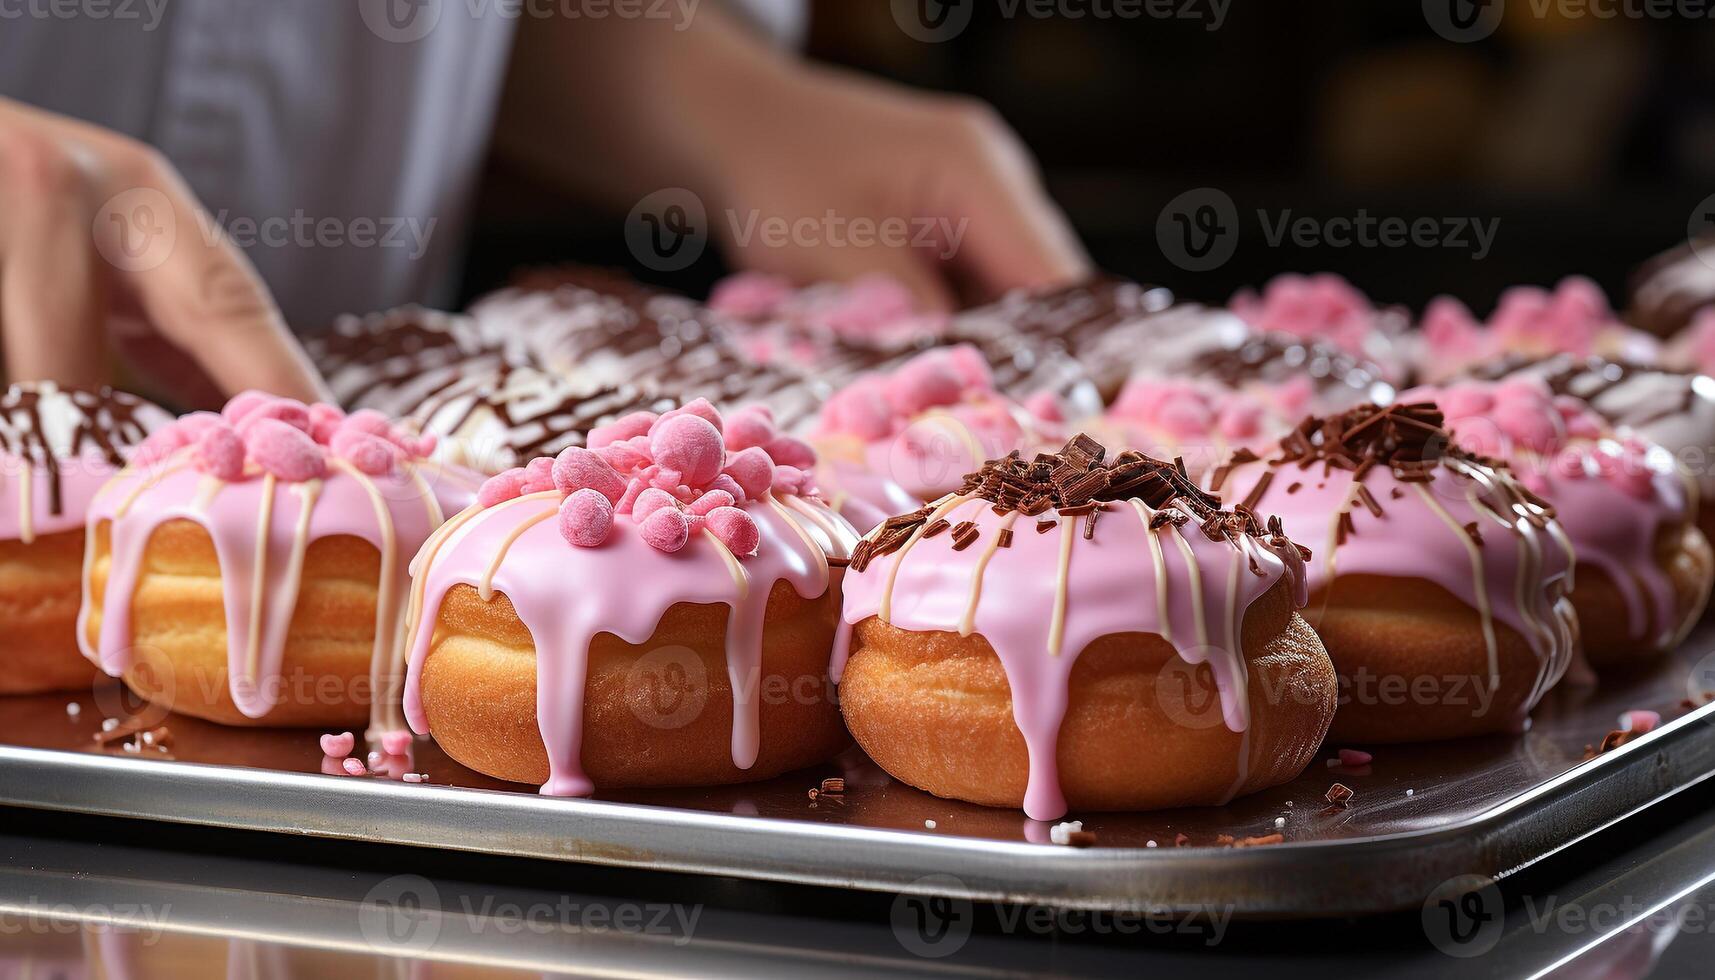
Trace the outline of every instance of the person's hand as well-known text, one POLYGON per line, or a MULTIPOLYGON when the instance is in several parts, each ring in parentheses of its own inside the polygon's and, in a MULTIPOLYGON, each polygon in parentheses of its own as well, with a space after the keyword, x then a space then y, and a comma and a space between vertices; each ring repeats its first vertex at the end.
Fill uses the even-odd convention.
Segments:
POLYGON ((252 266, 216 228, 172 166, 151 148, 112 132, 0 98, 0 342, 9 381, 51 379, 68 384, 94 385, 110 381, 109 324, 139 318, 209 375, 228 395, 251 387, 302 399, 320 398, 325 389, 252 266))
POLYGON ((1042 190, 1033 160, 1007 125, 987 105, 967 100, 925 95, 833 72, 793 65, 760 105, 751 100, 711 134, 714 161, 710 216, 715 236, 738 266, 782 275, 799 282, 846 281, 868 272, 885 272, 906 285, 925 309, 952 310, 960 300, 984 299, 1012 288, 1060 285, 1088 276, 1090 262, 1062 214, 1042 190))
POLYGON ((740 267, 778 273, 802 283, 850 280, 869 272, 885 272, 905 283, 928 309, 949 309, 957 299, 981 299, 1009 289, 1066 283, 1089 275, 1089 262, 1062 215, 1042 190, 1029 155, 991 109, 973 101, 924 94, 811 65, 772 48, 710 3, 685 25, 654 19, 527 18, 520 27, 495 136, 503 158, 621 214, 658 191, 685 188, 700 198, 716 239, 740 267))

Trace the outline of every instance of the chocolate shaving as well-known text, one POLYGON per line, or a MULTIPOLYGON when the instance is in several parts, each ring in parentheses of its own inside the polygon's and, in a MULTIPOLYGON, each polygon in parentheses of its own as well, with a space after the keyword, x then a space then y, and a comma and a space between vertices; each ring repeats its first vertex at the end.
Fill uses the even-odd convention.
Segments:
POLYGON ((848 557, 828 556, 827 560, 830 568, 848 568, 852 560, 848 557))
POLYGON ((932 538, 946 531, 952 526, 950 522, 943 518, 937 519, 926 526, 923 535, 924 538, 932 538))
POLYGON ((1330 788, 1325 795, 1325 800, 1332 806, 1338 808, 1344 808, 1355 795, 1353 790, 1343 784, 1336 782, 1330 788))
POLYGON ((998 533, 997 547, 1002 549, 1011 547, 1013 537, 1013 531, 1009 528, 1001 528, 998 533))
POLYGON ((1036 530, 1039 534, 1046 533, 1056 527, 1059 522, 1051 520, 1039 520, 1036 525, 1036 530))
POLYGON ((1067 836, 1067 845, 1076 848, 1086 848, 1095 846, 1097 842, 1097 834, 1092 831, 1072 831, 1067 836))
POLYGON ((980 534, 975 524, 969 520, 961 523, 953 530, 954 539, 953 550, 958 551, 964 550, 977 540, 980 534))
POLYGON ((1474 543, 1480 546, 1483 544, 1483 537, 1478 522, 1472 521, 1463 526, 1464 530, 1474 543))
POLYGON ((822 780, 819 791, 823 794, 839 794, 844 793, 846 786, 846 780, 842 777, 829 777, 822 780))

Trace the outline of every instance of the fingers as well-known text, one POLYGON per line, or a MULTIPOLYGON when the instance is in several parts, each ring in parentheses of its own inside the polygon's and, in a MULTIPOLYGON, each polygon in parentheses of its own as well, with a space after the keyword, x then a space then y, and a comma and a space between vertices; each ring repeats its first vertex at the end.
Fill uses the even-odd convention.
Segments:
POLYGON ((0 231, 0 331, 9 381, 51 379, 67 385, 93 386, 109 381, 102 312, 104 283, 90 239, 88 220, 91 186, 80 162, 50 142, 18 140, 8 152, 0 206, 9 218, 0 231))
POLYGON ((1090 277, 1093 265, 1065 216, 1042 188, 1032 160, 1012 132, 987 113, 976 113, 964 127, 964 140, 973 163, 943 178, 952 203, 948 213, 966 216, 964 239, 957 248, 958 266, 980 287, 995 294, 1018 288, 1037 288, 1069 284, 1090 277))
POLYGON ((98 244, 149 319, 165 337, 195 360, 227 394, 253 388, 307 401, 327 400, 327 388, 286 326, 283 317, 252 266, 228 239, 208 232, 215 225, 205 217, 190 191, 167 165, 151 158, 129 168, 124 185, 104 206, 96 224, 98 244))

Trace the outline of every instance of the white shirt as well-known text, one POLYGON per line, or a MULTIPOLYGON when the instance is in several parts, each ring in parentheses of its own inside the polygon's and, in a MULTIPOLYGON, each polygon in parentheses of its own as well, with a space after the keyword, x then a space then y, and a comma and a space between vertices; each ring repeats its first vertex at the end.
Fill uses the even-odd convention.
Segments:
MULTIPOLYGON (((178 167, 209 212, 256 265, 295 328, 317 332, 342 313, 378 310, 410 301, 439 306, 450 301, 472 192, 486 152, 516 22, 516 5, 499 0, 76 0, 0 0, 0 95, 116 130, 157 147, 178 167)), ((802 35, 805 14, 800 0, 749 0, 748 11, 782 38, 802 35)))

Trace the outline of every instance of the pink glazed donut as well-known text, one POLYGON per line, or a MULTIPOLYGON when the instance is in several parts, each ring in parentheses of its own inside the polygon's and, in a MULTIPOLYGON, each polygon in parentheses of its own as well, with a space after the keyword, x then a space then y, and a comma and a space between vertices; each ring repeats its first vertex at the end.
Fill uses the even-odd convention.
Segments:
POLYGON ((1328 418, 1310 418, 1262 455, 1244 451, 1212 475, 1209 486, 1242 509, 1278 515, 1287 533, 1316 550, 1307 568, 1310 597, 1305 617, 1322 637, 1341 678, 1342 699, 1332 732, 1341 739, 1363 742, 1417 741, 1523 730, 1529 712, 1566 671, 1576 650, 1577 623, 1566 594, 1572 583, 1572 550, 1552 508, 1492 462, 1458 449, 1434 404, 1412 403, 1389 407, 1365 406, 1328 418))
POLYGON ((1570 596, 1582 627, 1582 649, 1597 668, 1642 663, 1675 647, 1703 613, 1715 576, 1715 555, 1697 523, 1696 491, 1676 468, 1672 455, 1637 435, 1618 433, 1578 398, 1553 395, 1543 380, 1526 375, 1500 383, 1468 382, 1406 393, 1406 400, 1435 401, 1463 449, 1503 460, 1522 485, 1551 504, 1577 558, 1577 575, 1570 596))
POLYGON ((1282 533, 1247 513, 1224 511, 1177 467, 1132 451, 1113 456, 1088 436, 1078 436, 1059 453, 995 460, 927 508, 889 520, 859 544, 846 578, 845 624, 832 668, 846 721, 859 745, 894 778, 937 795, 994 806, 1020 807, 1034 820, 1054 820, 1073 810, 1129 810, 1217 804, 1294 778, 1309 764, 1333 717, 1337 682, 1322 643, 1295 610, 1304 603, 1303 552, 1282 533))
POLYGON ((470 502, 480 477, 429 461, 435 443, 367 409, 348 415, 334 407, 247 392, 234 397, 219 414, 199 411, 158 430, 138 448, 127 467, 102 486, 89 506, 84 595, 77 632, 85 656, 159 707, 231 725, 353 727, 368 718, 372 737, 404 729, 399 712, 403 618, 411 557, 445 518, 470 502))
POLYGON ((771 429, 764 409, 750 408, 724 416, 700 399, 667 413, 637 412, 590 432, 588 447, 572 447, 493 477, 482 486, 476 505, 448 522, 418 555, 410 604, 409 665, 405 705, 411 725, 471 769, 507 781, 536 784, 548 795, 587 795, 600 788, 723 784, 763 778, 824 761, 848 744, 826 676, 838 615, 840 574, 857 534, 817 496, 808 471, 816 462, 801 443, 776 436, 763 445, 746 444, 771 429))

